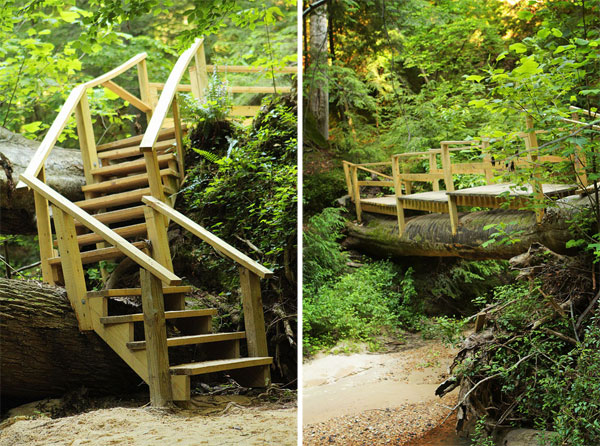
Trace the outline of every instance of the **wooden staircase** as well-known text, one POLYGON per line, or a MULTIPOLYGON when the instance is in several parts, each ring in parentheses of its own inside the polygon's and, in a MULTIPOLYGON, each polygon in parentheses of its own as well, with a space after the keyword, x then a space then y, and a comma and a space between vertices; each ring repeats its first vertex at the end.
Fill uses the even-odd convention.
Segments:
POLYGON ((165 84, 161 84, 162 92, 157 102, 153 102, 146 70, 145 54, 136 56, 114 70, 73 89, 17 186, 32 188, 35 199, 43 278, 47 282, 65 286, 81 330, 94 330, 149 386, 152 405, 162 406, 171 401, 190 400, 190 376, 226 371, 244 386, 269 386, 272 358, 268 356, 259 279, 273 276, 270 271, 172 208, 184 171, 182 138, 186 129, 180 124, 176 93, 185 70, 194 58, 195 62, 190 69, 193 91, 197 97, 206 85, 207 79, 202 40, 197 40, 179 59, 165 84), (181 279, 174 274, 167 236, 167 225, 176 223, 211 245, 218 251, 239 264, 245 326, 244 332, 216 333, 212 332, 212 317, 217 314, 215 309, 186 309, 185 296, 192 288, 181 285, 181 279), (100 85, 110 89, 148 115, 149 122, 145 134, 96 146, 86 91, 100 85), (76 115, 86 183, 82 188, 85 199, 74 204, 45 184, 44 163, 73 111, 76 115), (103 261, 116 261, 127 257, 140 266, 140 287, 91 291, 86 286, 85 271, 103 261), (135 96, 113 82, 113 78, 137 65, 141 99, 135 96), (196 344, 201 361, 177 365, 169 358, 168 349, 196 344), (115 298, 141 296, 143 312, 135 314, 114 314, 111 302, 115 298), (246 338, 248 357, 240 358, 240 342, 246 338), (167 324, 174 335, 167 336, 167 324))

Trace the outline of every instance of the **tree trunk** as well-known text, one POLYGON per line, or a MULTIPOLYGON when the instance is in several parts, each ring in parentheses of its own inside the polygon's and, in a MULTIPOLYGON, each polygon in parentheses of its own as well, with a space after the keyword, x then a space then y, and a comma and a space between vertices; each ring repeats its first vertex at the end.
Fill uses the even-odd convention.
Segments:
POLYGON ((305 76, 311 80, 309 90, 308 107, 309 111, 313 114, 317 122, 318 131, 325 140, 328 140, 329 124, 329 102, 327 72, 328 61, 327 42, 328 33, 327 6, 323 5, 315 9, 310 18, 310 66, 305 76))
POLYGON ((542 224, 537 226, 534 212, 515 210, 491 210, 464 214, 460 215, 460 226, 456 236, 452 236, 449 216, 445 214, 426 214, 409 219, 402 237, 398 237, 398 228, 396 219, 384 215, 364 213, 363 218, 364 223, 360 225, 352 222, 347 223, 348 238, 344 241, 344 247, 362 251, 378 257, 399 256, 456 257, 472 259, 507 259, 526 252, 533 243, 540 243, 555 252, 563 254, 569 253, 564 244, 575 237, 566 223, 568 216, 563 212, 548 212, 542 224), (486 244, 487 240, 496 238, 495 242, 486 244), (497 225, 490 229, 484 230, 487 225, 497 225))
POLYGON ((2 353, 0 357, 0 391, 2 398, 23 399, 38 399, 60 395, 68 391, 84 386, 93 394, 115 394, 135 391, 142 380, 93 332, 81 333, 73 311, 63 289, 31 281, 0 279, 0 342, 2 353))
MULTIPOLYGON (((32 192, 26 188, 15 190, 20 175, 26 168, 40 144, 0 127, 0 180, 0 233, 7 234, 37 234, 33 196, 32 192)), ((47 183, 54 189, 72 201, 84 199, 80 188, 85 182, 81 155, 78 150, 70 150, 54 147, 45 165, 46 169, 47 183)))

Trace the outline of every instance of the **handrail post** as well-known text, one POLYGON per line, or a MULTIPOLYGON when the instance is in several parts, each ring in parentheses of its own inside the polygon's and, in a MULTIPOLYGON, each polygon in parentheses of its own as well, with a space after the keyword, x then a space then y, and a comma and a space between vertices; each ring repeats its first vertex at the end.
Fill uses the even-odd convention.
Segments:
MULTIPOLYGON (((52 233, 48 200, 34 190, 34 201, 36 216, 36 221, 38 236, 38 240, 40 252, 41 268, 43 281, 50 284, 55 284, 52 268, 48 260, 56 256, 56 252, 53 246, 52 233)), ((38 179, 43 182, 46 183, 45 168, 43 165, 38 175, 38 179)))
POLYGON ((538 145, 537 136, 535 132, 533 119, 531 115, 526 115, 526 124, 528 132, 525 140, 527 152, 527 157, 533 169, 530 182, 532 189, 535 205, 536 220, 538 224, 541 223, 544 215, 544 209, 542 205, 544 198, 541 179, 539 174, 537 165, 538 157, 538 145))
POLYGON ((250 357, 264 357, 268 356, 264 318, 261 294, 260 279, 255 273, 240 265, 239 270, 242 299, 244 315, 244 320, 248 349, 248 353, 250 357))
POLYGON ((199 91, 199 99, 204 96, 204 91, 208 86, 209 82, 208 79, 204 46, 204 41, 199 46, 194 56, 195 68, 195 74, 197 78, 199 91))
POLYGON ((484 167, 484 172, 487 184, 494 184, 494 175, 492 162, 492 158, 491 154, 489 150, 489 145, 490 145, 488 140, 482 140, 481 149, 483 157, 484 167))
POLYGON ((84 172, 87 184, 95 183, 95 179, 91 173, 92 169, 99 167, 97 151, 87 95, 87 89, 81 97, 75 109, 77 125, 77 130, 83 162, 84 172))
MULTIPOLYGON (((431 174, 439 172, 439 170, 437 166, 436 154, 434 153, 429 153, 429 170, 430 174, 431 174)), ((439 179, 432 179, 432 187, 433 191, 439 191, 440 189, 439 179)))
POLYGON ((348 194, 349 195, 352 200, 353 198, 353 192, 352 181, 350 176, 350 172, 349 163, 346 161, 342 161, 345 178, 348 194))
POLYGON ((399 165, 399 156, 392 156, 392 173, 394 180, 395 201, 396 205, 396 212, 398 224, 399 236, 401 237, 404 231, 405 227, 404 209, 401 202, 400 198, 402 195, 402 182, 400 174, 399 165))
POLYGON ((57 206, 53 206, 53 214, 57 235, 57 239, 67 294, 76 315, 80 330, 93 330, 93 325, 90 308, 87 299, 87 291, 83 267, 75 227, 74 220, 72 216, 64 212, 57 206))
POLYGON ((149 123, 150 121, 155 104, 152 103, 151 98, 147 68, 147 64, 145 58, 137 64, 137 70, 139 85, 140 94, 140 98, 144 103, 149 104, 153 110, 146 112, 147 120, 149 123))
POLYGON ((140 275, 142 302, 144 317, 144 327, 146 346, 146 355, 148 367, 148 382, 152 407, 165 407, 173 400, 169 367, 166 326, 164 307, 164 299, 161 280, 142 267, 140 275))
POLYGON ((150 206, 144 206, 144 214, 148 233, 148 237, 152 245, 152 257, 162 265, 173 272, 173 268, 168 240, 167 228, 164 223, 166 218, 150 206))
POLYGON ((184 168, 184 158, 185 156, 183 142, 182 143, 183 135, 181 125, 178 103, 177 97, 177 93, 174 94, 172 105, 172 111, 174 126, 174 130, 176 142, 177 149, 177 161, 179 173, 179 183, 181 184, 185 173, 184 168))
POLYGON ((444 176, 445 186, 447 191, 455 191, 454 187, 452 175, 452 169, 450 156, 449 145, 443 141, 441 144, 441 152, 442 164, 444 176))
POLYGON ((358 221, 361 222, 362 218, 362 212, 360 200, 360 187, 358 183, 358 172, 357 174, 358 169, 356 165, 352 165, 351 168, 352 177, 353 195, 355 206, 358 221))

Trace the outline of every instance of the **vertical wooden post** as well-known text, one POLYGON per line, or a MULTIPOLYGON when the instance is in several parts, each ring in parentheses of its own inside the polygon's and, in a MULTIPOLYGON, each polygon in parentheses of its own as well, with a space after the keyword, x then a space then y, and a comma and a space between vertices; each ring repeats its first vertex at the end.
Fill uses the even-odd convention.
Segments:
POLYGON ((529 114, 526 118, 527 134, 526 145, 528 156, 528 160, 533 168, 533 172, 530 183, 532 187, 533 196, 535 204, 536 220, 538 224, 541 223, 544 215, 544 210, 543 206, 544 198, 541 178, 539 174, 539 169, 537 164, 538 160, 538 151, 537 153, 538 144, 537 137, 535 132, 533 119, 529 114))
POLYGON ((144 103, 149 104, 152 108, 152 110, 146 113, 147 119, 149 123, 155 106, 152 102, 151 98, 147 68, 147 64, 145 59, 137 63, 137 71, 139 84, 140 94, 140 98, 144 103))
POLYGON ((149 206, 144 206, 144 214, 148 233, 148 237, 152 245, 152 257, 165 267, 171 271, 173 271, 173 267, 171 257, 168 240, 167 229, 164 223, 165 221, 163 216, 155 210, 149 206))
MULTIPOLYGON (((404 181, 404 183, 407 196, 408 195, 412 194, 412 181, 404 181)), ((403 173, 410 173, 410 168, 407 163, 403 167, 403 173)))
POLYGON ((494 175, 492 161, 491 153, 489 151, 489 141, 483 140, 481 144, 481 149, 483 158, 484 168, 484 172, 487 184, 494 184, 494 175))
POLYGON ((152 407, 164 407, 173 400, 169 367, 166 327, 162 286, 162 281, 141 267, 140 272, 143 311, 144 313, 144 327, 148 368, 148 382, 150 390, 150 399, 152 407))
POLYGON ((73 217, 65 213, 56 206, 53 206, 53 214, 57 235, 57 239, 67 294, 72 306, 75 311, 80 330, 93 330, 93 326, 91 313, 87 298, 87 291, 79 247, 73 217))
POLYGON ((447 191, 454 191, 454 187, 452 175, 452 169, 450 157, 449 146, 445 143, 441 143, 441 154, 443 171, 444 175, 444 179, 447 191))
MULTIPOLYGON (((52 233, 50 218, 49 205, 47 200, 40 194, 34 191, 34 200, 36 216, 36 222, 38 234, 38 240, 40 251, 41 268, 43 281, 50 284, 55 284, 52 268, 48 261, 51 258, 57 256, 53 246, 52 233)), ((42 166, 37 178, 44 183, 46 182, 45 173, 45 167, 42 166)))
POLYGON ((351 167, 352 179, 353 191, 353 195, 355 206, 358 221, 361 222, 362 218, 362 212, 360 200, 360 188, 358 182, 357 166, 353 165, 351 167))
POLYGON ((404 211, 401 201, 402 191, 402 183, 400 175, 399 166, 399 157, 395 156, 392 156, 392 173, 394 185, 395 194, 396 202, 396 210, 398 225, 399 233, 399 237, 401 237, 403 233, 405 228, 405 224, 404 211))
MULTIPOLYGON (((430 153, 429 156, 429 172, 432 173, 437 173, 439 169, 438 169, 436 160, 436 156, 435 153, 430 153)), ((439 191, 440 187, 439 183, 439 179, 434 178, 433 180, 432 178, 432 187, 433 191, 439 191)))
POLYGON ((458 216, 456 197, 451 195, 447 195, 448 199, 449 213, 451 224, 451 229, 452 235, 456 235, 459 223, 458 216))
POLYGON ((346 183, 348 194, 353 201, 353 192, 352 181, 350 175, 350 170, 349 163, 345 161, 343 161, 343 166, 346 183))
POLYGON ((200 86, 198 81, 198 77, 196 74, 196 67, 194 66, 189 66, 188 69, 193 97, 199 100, 202 99, 203 95, 203 90, 200 89, 200 86))
POLYGON ((175 93, 172 104, 172 110, 174 125, 174 129, 177 148, 177 159, 178 167, 180 178, 180 182, 182 181, 185 173, 184 170, 184 149, 182 140, 183 136, 182 131, 179 111, 177 98, 177 94, 175 93))
POLYGON ((197 77, 199 90, 200 94, 199 98, 203 97, 205 89, 207 88, 209 84, 206 64, 206 60, 204 46, 203 42, 199 47, 194 57, 195 66, 195 73, 197 77))
POLYGON ((241 265, 239 268, 241 289, 243 303, 244 319, 248 349, 248 353, 250 357, 267 357, 268 353, 263 310, 260 285, 260 279, 256 274, 241 265))
POLYGON ((95 183, 94 177, 91 173, 92 169, 99 167, 98 157, 96 147, 95 139, 86 91, 82 96, 76 107, 75 111, 77 123, 77 130, 84 167, 84 173, 87 185, 95 183))

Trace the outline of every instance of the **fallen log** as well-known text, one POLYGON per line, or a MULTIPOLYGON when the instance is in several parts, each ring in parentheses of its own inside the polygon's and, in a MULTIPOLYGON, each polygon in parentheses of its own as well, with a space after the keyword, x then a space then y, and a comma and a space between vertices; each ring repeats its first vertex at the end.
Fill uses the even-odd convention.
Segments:
MULTIPOLYGON (((40 142, 29 140, 18 134, 13 133, 0 126, 0 234, 37 234, 33 197, 33 193, 28 188, 15 189, 19 176, 26 168, 38 147, 40 142)), ((46 170, 47 184, 72 201, 84 199, 80 188, 85 182, 80 151, 54 147, 45 164, 46 170)))
POLYGON ((136 391, 138 385, 143 382, 94 332, 81 333, 64 289, 32 281, 0 279, 0 343, 2 351, 0 358, 0 393, 3 399, 33 400, 61 395, 70 390, 86 387, 91 394, 112 394, 136 391))
POLYGON ((574 237, 567 222, 575 209, 587 205, 587 200, 576 197, 561 202, 561 208, 549 210, 541 224, 537 224, 534 212, 523 210, 507 210, 499 209, 459 214, 459 232, 453 237, 448 214, 430 214, 415 216, 407 220, 405 231, 399 238, 396 218, 380 214, 363 213, 363 223, 346 222, 347 237, 342 244, 348 249, 354 249, 378 257, 424 256, 429 257, 459 257, 469 259, 508 259, 527 251, 532 244, 538 243, 559 254, 569 254, 566 243, 574 237), (495 242, 485 243, 495 238, 495 242))

